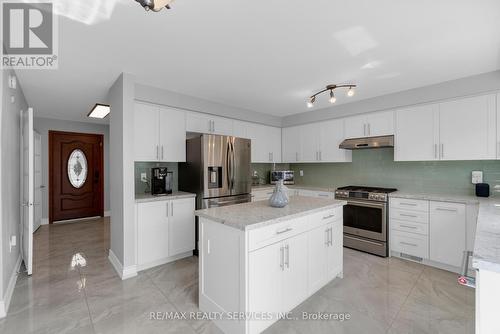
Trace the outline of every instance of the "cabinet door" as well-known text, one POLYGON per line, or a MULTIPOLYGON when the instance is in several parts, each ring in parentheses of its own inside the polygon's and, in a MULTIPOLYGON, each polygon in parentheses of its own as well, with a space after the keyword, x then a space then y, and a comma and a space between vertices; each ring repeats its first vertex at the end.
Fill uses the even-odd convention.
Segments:
POLYGON ((327 259, 328 259, 327 270, 327 281, 331 280, 337 276, 343 269, 343 225, 342 221, 338 221, 327 225, 330 233, 331 243, 327 250, 328 254, 327 259))
POLYGON ((281 128, 273 127, 266 127, 266 132, 268 132, 268 136, 267 137, 268 141, 268 145, 270 145, 271 154, 272 162, 275 163, 281 163, 282 161, 282 145, 281 141, 282 137, 281 131, 282 132, 281 128))
POLYGON ((424 161, 439 160, 439 106, 435 104, 431 105, 421 106, 399 110, 396 113, 395 138, 394 161, 424 161))
POLYGON ((496 144, 495 109, 496 99, 494 95, 486 95, 442 103, 440 105, 440 131, 441 153, 441 160, 467 160, 496 159, 496 144))
POLYGON ((294 127, 284 128, 282 132, 282 139, 283 155, 282 159, 284 163, 291 163, 300 161, 301 157, 300 156, 301 149, 300 132, 300 127, 294 127))
MULTIPOLYGON (((249 253, 248 280, 248 303, 250 312, 281 312, 284 310, 282 306, 283 290, 282 283, 283 267, 283 253, 282 255, 283 244, 280 242, 249 253)), ((250 322, 251 333, 260 333, 275 321, 259 321, 250 322)))
POLYGON ((212 127, 212 120, 209 115, 200 113, 192 112, 188 112, 186 116, 186 131, 190 132, 205 133, 211 133, 212 127))
POLYGON ((309 294, 311 295, 324 286, 327 282, 328 260, 327 261, 328 235, 329 231, 327 226, 322 226, 312 230, 308 234, 309 252, 308 256, 309 266, 308 272, 309 278, 309 294))
POLYGON ((222 117, 212 116, 214 117, 211 117, 213 123, 212 124, 212 133, 220 135, 225 135, 232 136, 233 134, 233 121, 230 119, 222 117))
POLYGON ((308 246, 308 242, 307 233, 303 233, 284 241, 284 268, 282 285, 283 287, 283 310, 290 310, 307 298, 308 294, 308 256, 307 252, 308 246))
POLYGON ((465 205, 461 204, 444 202, 438 202, 430 201, 430 227, 429 231, 430 243, 430 259, 442 263, 458 267, 461 266, 463 251, 466 250, 466 226, 465 205))
POLYGON ((160 160, 172 162, 186 162, 186 116, 184 111, 170 108, 161 107, 159 110, 160 128, 160 160))
POLYGON ((169 239, 169 256, 173 256, 179 254, 191 251, 195 248, 195 220, 194 213, 195 207, 194 198, 189 198, 185 199, 179 199, 170 201, 170 208, 169 231, 168 235, 169 239))
POLYGON ((250 123, 241 121, 234 120, 233 123, 233 136, 237 137, 242 138, 250 139, 247 133, 247 129, 250 123))
POLYGON ((367 127, 366 132, 369 137, 375 136, 390 135, 394 135, 394 113, 392 110, 390 111, 379 112, 367 114, 366 123, 367 121, 367 127))
POLYGON ((300 159, 301 162, 315 162, 319 161, 319 132, 320 127, 318 123, 314 123, 301 126, 300 131, 301 148, 300 159))
POLYGON ((159 140, 158 108, 152 105, 140 103, 135 103, 134 110, 134 151, 135 161, 155 161, 159 160, 160 151, 159 140))
POLYGON ((138 249, 138 261, 139 265, 146 264, 161 260, 169 256, 168 248, 168 218, 170 201, 154 201, 156 202, 142 203, 137 204, 138 249))
POLYGON ((500 94, 497 94, 496 99, 496 109, 497 125, 496 123, 497 131, 497 136, 496 151, 497 159, 500 159, 500 94))
POLYGON ((345 121, 345 138, 358 138, 367 136, 367 122, 366 117, 365 115, 361 115, 359 116, 355 116, 346 118, 345 121))
POLYGON ((352 153, 348 150, 344 150, 339 148, 340 143, 344 140, 344 119, 336 119, 320 123, 319 140, 319 157, 321 162, 343 162, 352 161, 352 153))

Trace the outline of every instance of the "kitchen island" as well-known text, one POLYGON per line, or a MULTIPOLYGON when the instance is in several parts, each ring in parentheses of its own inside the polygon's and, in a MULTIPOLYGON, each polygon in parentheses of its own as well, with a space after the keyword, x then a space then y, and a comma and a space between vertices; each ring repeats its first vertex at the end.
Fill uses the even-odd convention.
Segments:
POLYGON ((271 208, 266 200, 230 206, 195 211, 199 219, 199 248, 200 252, 199 269, 199 307, 201 311, 206 312, 224 333, 259 333, 281 318, 286 317, 288 312, 336 277, 342 277, 343 265, 342 259, 343 253, 343 206, 347 202, 330 199, 294 196, 286 208, 271 208))

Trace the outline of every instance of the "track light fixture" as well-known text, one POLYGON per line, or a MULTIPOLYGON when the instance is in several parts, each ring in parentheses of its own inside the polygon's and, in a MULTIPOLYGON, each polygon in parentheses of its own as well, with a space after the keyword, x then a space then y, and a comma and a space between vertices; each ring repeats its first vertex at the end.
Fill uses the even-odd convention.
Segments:
POLYGON ((146 11, 153 10, 151 11, 157 12, 164 8, 171 9, 170 4, 174 1, 172 0, 136 0, 146 11))
POLYGON ((349 97, 353 97, 355 93, 354 88, 357 86, 354 84, 341 84, 339 85, 333 84, 326 86, 326 88, 310 96, 309 100, 307 103, 307 107, 311 109, 314 105, 316 98, 316 96, 328 91, 330 91, 330 97, 329 101, 332 105, 333 104, 337 101, 337 99, 334 94, 334 90, 338 88, 348 88, 347 94, 345 94, 349 97))

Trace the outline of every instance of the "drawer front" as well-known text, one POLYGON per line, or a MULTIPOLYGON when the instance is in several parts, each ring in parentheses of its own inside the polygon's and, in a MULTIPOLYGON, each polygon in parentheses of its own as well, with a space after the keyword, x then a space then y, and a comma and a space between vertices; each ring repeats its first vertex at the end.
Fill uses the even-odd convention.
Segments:
POLYGON ((260 228, 248 231, 248 237, 249 251, 255 250, 285 239, 289 238, 317 227, 331 223, 343 225, 342 217, 343 213, 342 207, 337 207, 339 208, 330 209, 310 215, 260 228))
POLYGON ((429 221, 429 216, 428 212, 417 211, 413 211, 397 209, 396 210, 395 208, 390 210, 390 218, 393 219, 403 220, 406 221, 419 223, 428 225, 429 221))
POLYGON ((390 208, 394 209, 398 209, 415 211, 419 211, 428 212, 429 210, 429 201, 425 200, 419 200, 400 198, 391 198, 390 201, 390 208))
POLYGON ((428 237, 422 235, 411 233, 406 232, 402 232, 391 230, 390 237, 391 251, 399 252, 415 256, 426 259, 429 257, 428 237))
POLYGON ((423 224, 414 222, 404 221, 396 219, 391 218, 390 221, 390 226, 391 230, 407 232, 415 233, 424 235, 428 235, 429 224, 423 224))

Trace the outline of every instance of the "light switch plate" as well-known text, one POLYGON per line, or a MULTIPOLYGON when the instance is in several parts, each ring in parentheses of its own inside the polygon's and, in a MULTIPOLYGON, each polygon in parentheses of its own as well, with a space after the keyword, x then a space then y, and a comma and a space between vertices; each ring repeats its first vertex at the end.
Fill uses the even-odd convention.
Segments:
POLYGON ((147 181, 147 174, 145 173, 141 173, 141 182, 146 183, 147 181))
POLYGON ((472 171, 472 175, 471 180, 472 184, 484 183, 483 182, 483 172, 481 171, 472 171))
POLYGON ((300 169, 299 174, 302 178, 304 175, 304 171, 302 170, 301 171, 300 169))

